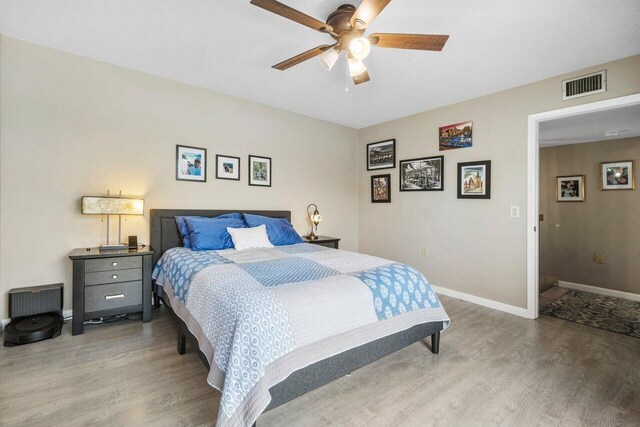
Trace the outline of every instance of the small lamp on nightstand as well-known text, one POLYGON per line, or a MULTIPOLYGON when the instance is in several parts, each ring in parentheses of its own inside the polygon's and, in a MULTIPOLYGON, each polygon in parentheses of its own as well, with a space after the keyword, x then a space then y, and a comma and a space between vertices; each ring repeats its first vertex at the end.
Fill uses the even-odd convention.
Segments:
POLYGON ((318 224, 322 221, 322 217, 318 211, 317 205, 311 203, 307 208, 307 212, 312 225, 311 233, 307 237, 311 240, 315 240, 319 237, 314 233, 314 227, 316 233, 318 224), (311 214, 310 209, 313 205, 315 211, 311 214))
POLYGON ((121 194, 117 197, 111 197, 107 191, 107 197, 97 196, 82 196, 82 207, 81 214, 106 215, 107 227, 106 244, 100 246, 100 251, 121 250, 127 249, 128 245, 122 243, 121 234, 121 215, 144 215, 144 199, 132 198, 123 198, 121 194), (110 225, 109 221, 110 215, 118 215, 118 242, 115 244, 110 244, 109 238, 110 230, 110 225))

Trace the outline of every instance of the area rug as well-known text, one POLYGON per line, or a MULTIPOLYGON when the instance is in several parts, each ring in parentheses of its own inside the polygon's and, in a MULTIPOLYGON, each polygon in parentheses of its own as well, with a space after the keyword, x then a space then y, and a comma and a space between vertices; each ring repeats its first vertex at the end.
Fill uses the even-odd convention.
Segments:
POLYGON ((541 309, 540 313, 581 324, 638 338, 640 338, 640 302, 575 290, 569 290, 566 294, 541 309))

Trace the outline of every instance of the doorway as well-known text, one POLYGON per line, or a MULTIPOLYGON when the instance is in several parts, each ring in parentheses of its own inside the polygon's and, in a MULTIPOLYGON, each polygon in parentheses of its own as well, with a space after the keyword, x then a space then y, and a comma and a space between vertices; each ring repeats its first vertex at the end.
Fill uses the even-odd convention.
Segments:
POLYGON ((527 317, 534 319, 539 318, 540 258, 539 230, 540 226, 540 190, 539 186, 540 172, 540 149, 541 127, 552 125, 552 121, 574 118, 579 116, 623 108, 640 106, 640 93, 627 96, 556 110, 530 115, 528 121, 528 158, 527 237, 527 317))

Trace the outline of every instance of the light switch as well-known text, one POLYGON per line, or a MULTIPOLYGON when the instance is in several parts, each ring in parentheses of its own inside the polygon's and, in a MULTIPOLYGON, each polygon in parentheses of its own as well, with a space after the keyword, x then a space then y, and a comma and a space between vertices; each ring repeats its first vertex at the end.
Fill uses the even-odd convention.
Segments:
POLYGON ((520 215, 520 210, 519 206, 511 206, 510 210, 510 214, 511 218, 518 218, 520 215))

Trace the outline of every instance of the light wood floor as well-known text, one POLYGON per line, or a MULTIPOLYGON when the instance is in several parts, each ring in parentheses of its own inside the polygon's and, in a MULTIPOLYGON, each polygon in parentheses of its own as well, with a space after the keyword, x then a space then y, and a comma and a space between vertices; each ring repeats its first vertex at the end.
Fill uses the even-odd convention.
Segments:
MULTIPOLYGON (((544 425, 559 426, 640 426, 640 340, 544 316, 539 321, 531 321, 443 296, 443 301, 454 323, 442 336, 440 356, 432 355, 423 343, 417 343, 259 417, 258 426, 431 426, 495 425, 516 426, 544 425)), ((176 327, 168 314, 162 309, 151 323, 128 322, 87 328, 83 336, 72 337, 67 324, 62 336, 45 342, 13 348, 0 348, 0 426, 140 426, 144 425, 165 426, 211 425, 216 416, 219 394, 206 384, 206 370, 192 350, 180 357, 175 350, 176 327)))

